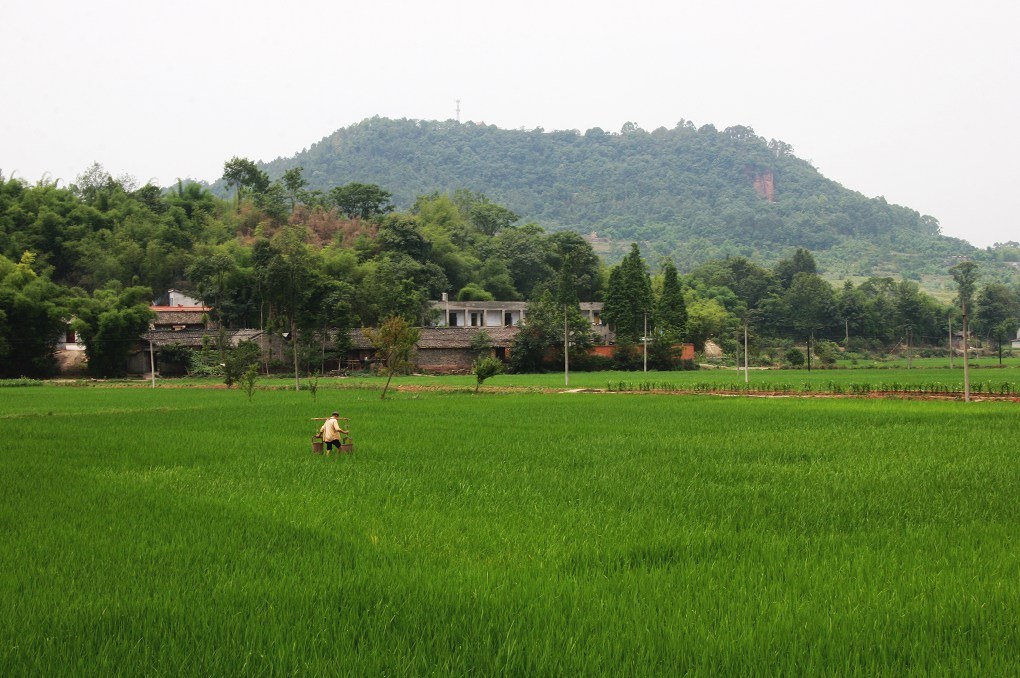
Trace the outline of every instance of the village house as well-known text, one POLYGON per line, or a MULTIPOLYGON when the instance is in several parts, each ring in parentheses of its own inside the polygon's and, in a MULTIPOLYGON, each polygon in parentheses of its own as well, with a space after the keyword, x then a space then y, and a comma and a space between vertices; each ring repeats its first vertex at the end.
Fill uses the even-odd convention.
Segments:
POLYGON ((233 348, 243 341, 257 339, 262 333, 256 329, 220 330, 218 324, 211 318, 214 308, 181 292, 171 289, 159 298, 149 307, 155 315, 148 331, 141 336, 138 344, 129 356, 127 370, 131 374, 146 374, 154 367, 156 372, 160 373, 160 350, 168 346, 180 346, 193 350, 201 349, 204 343, 217 344, 222 341, 226 347, 233 348))
MULTIPOLYGON (((432 309, 438 318, 437 327, 464 328, 480 328, 513 327, 519 326, 526 316, 527 302, 517 301, 453 301, 445 299, 431 302, 432 309)), ((615 339, 608 326, 602 322, 601 315, 604 306, 603 302, 580 302, 580 311, 590 322, 598 344, 613 344, 615 339)))
MULTIPOLYGON (((527 303, 520 301, 453 301, 445 299, 431 302, 435 320, 433 325, 419 328, 420 336, 413 359, 416 369, 433 373, 468 373, 479 352, 472 347, 479 334, 484 332, 490 346, 490 355, 504 361, 509 360, 512 343, 527 312, 527 303)), ((348 370, 369 368, 374 359, 375 351, 363 329, 351 330, 351 348, 346 365, 348 370)), ((611 344, 615 337, 601 321, 602 302, 581 302, 580 308, 591 324, 598 344, 611 344)))
MULTIPOLYGON (((438 374, 469 373, 479 352, 471 346, 478 335, 484 332, 488 339, 490 354, 504 361, 509 359, 511 345, 518 330, 516 326, 506 327, 448 327, 419 327, 419 340, 416 344, 412 362, 417 370, 438 374)), ((368 369, 375 359, 375 350, 363 329, 354 329, 350 333, 352 347, 348 355, 347 369, 368 369)))

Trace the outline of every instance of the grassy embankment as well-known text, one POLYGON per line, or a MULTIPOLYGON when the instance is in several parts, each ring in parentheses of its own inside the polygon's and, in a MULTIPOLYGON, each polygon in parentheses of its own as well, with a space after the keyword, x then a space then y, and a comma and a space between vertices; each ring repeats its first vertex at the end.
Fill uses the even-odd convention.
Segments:
POLYGON ((259 392, 250 404, 242 393, 207 390, 46 388, 0 389, 0 514, 5 546, 0 552, 0 670, 5 675, 79 673, 492 673, 861 672, 1016 673, 1020 651, 1020 504, 1020 435, 1015 404, 844 400, 752 399, 574 394, 399 394, 384 404, 370 391, 321 391, 316 404, 307 393, 259 392), (338 460, 309 454, 310 420, 336 406, 352 419, 358 452, 338 460))

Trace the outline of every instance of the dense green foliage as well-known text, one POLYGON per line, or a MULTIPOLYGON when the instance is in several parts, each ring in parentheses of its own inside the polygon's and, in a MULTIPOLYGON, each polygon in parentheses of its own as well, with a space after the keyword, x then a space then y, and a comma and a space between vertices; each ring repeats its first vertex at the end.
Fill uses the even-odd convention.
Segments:
MULTIPOLYGON (((548 294, 560 308, 591 300, 606 301, 605 317, 619 332, 618 367, 638 367, 633 344, 643 335, 646 310, 655 366, 673 364, 673 345, 685 338, 700 348, 711 338, 732 353, 737 332, 749 325, 753 358, 765 365, 790 346, 775 346, 776 341, 841 340, 843 350, 888 350, 891 346, 944 345, 947 321, 960 314, 924 293, 916 280, 872 276, 832 289, 811 251, 796 247, 769 267, 741 256, 708 260, 675 279, 670 259, 646 261, 635 242, 618 266, 608 270, 589 241, 569 229, 550 232, 476 191, 466 189, 417 195, 408 211, 395 211, 388 188, 354 181, 325 190, 311 187, 316 174, 294 166, 276 180, 250 160, 235 157, 224 164, 224 180, 236 189, 231 202, 196 184, 183 182, 168 190, 135 186, 128 176, 116 179, 94 164, 68 188, 0 179, 0 377, 47 376, 56 370, 53 354, 63 327, 74 320, 87 345, 90 371, 98 377, 119 374, 134 334, 147 322, 137 307, 169 287, 185 290, 214 307, 213 319, 226 328, 253 327, 288 339, 284 351, 267 357, 263 368, 291 369, 295 375, 322 370, 327 361, 340 359, 350 345, 349 327, 378 325, 384 318, 397 315, 418 326, 432 322, 431 298, 538 301, 548 294)), ((1020 287, 1003 281, 985 262, 976 268, 975 327, 992 350, 1012 336, 1020 314, 1020 287)), ((521 338, 520 365, 557 364, 563 351, 545 319, 532 325, 549 327, 521 338)), ((579 314, 570 312, 579 358, 587 341, 579 314)), ((758 143, 743 137, 734 144, 758 143)))
POLYGON ((115 179, 95 164, 69 188, 0 179, 0 334, 0 376, 43 376, 54 372, 53 350, 66 324, 75 316, 88 345, 89 369, 98 376, 119 374, 130 334, 145 323, 141 315, 129 320, 117 295, 131 289, 133 306, 170 287, 185 290, 214 307, 213 318, 226 328, 251 327, 288 335, 288 351, 272 360, 304 373, 320 362, 328 343, 330 358, 349 346, 348 327, 375 325, 394 314, 420 325, 431 321, 429 301, 449 292, 452 298, 524 299, 566 287, 585 300, 597 297, 601 281, 601 263, 589 244, 572 232, 549 234, 536 224, 512 225, 519 217, 479 194, 466 191, 420 196, 410 212, 394 213, 384 188, 354 182, 326 193, 306 190, 300 169, 273 183, 250 160, 234 158, 224 164, 224 177, 237 191, 234 202, 223 201, 194 182, 164 192, 152 186, 135 188, 130 178, 115 179), (119 349, 103 358, 104 346, 119 349))
POLYGON ((682 120, 672 129, 645 130, 630 122, 617 134, 595 129, 580 131, 506 130, 485 124, 373 118, 339 130, 291 158, 279 159, 264 166, 271 176, 280 176, 288 167, 303 166, 311 187, 323 190, 352 181, 369 181, 388 188, 397 207, 410 207, 418 195, 466 187, 489 196, 526 218, 554 230, 564 228, 586 233, 593 231, 624 244, 638 240, 655 259, 669 255, 683 271, 712 258, 741 255, 767 262, 775 262, 795 246, 815 251, 823 268, 831 274, 857 276, 943 274, 954 255, 984 256, 963 241, 940 236, 935 218, 851 191, 824 177, 807 162, 796 157, 788 143, 760 138, 752 129, 738 125, 723 130, 682 120), (775 189, 769 202, 766 184, 775 189))
POLYGON ((320 389, 318 406, 306 393, 259 391, 250 403, 239 391, 28 387, 0 390, 0 519, 5 527, 0 563, 0 670, 5 675, 429 674, 601 675, 706 674, 1015 675, 1020 648, 1015 619, 1020 611, 1019 437, 1014 405, 646 396, 542 395, 402 395, 384 403, 373 393, 320 389), (350 418, 356 453, 339 459, 311 455, 308 443, 328 400, 350 418), (26 445, 46 423, 46 444, 26 445))
POLYGON ((33 268, 35 255, 27 251, 16 264, 0 254, 0 379, 22 376, 49 376, 56 370, 53 358, 57 340, 64 332, 67 315, 66 292, 44 277, 39 276, 33 268))

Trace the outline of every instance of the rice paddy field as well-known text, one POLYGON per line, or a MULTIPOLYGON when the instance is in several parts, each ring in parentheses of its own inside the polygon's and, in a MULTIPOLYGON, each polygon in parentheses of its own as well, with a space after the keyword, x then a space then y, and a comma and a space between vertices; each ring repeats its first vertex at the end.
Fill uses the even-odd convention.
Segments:
MULTIPOLYGON (((896 393, 912 396, 964 396, 964 377, 962 368, 950 369, 946 366, 922 363, 911 369, 897 366, 882 368, 794 370, 749 369, 746 382, 743 370, 727 369, 702 369, 693 371, 647 372, 585 372, 499 375, 486 381, 484 386, 492 389, 546 389, 583 388, 620 391, 721 392, 816 395, 866 395, 882 393, 896 393)), ((1013 366, 998 368, 987 363, 970 370, 971 392, 975 396, 1020 397, 1020 370, 1013 366)), ((474 388, 475 379, 472 375, 409 375, 392 379, 395 386, 422 389, 474 388)), ((383 381, 377 377, 354 374, 344 378, 323 379, 320 383, 327 388, 381 388, 383 381)), ((286 387, 294 383, 292 379, 269 379, 265 383, 286 387)))
POLYGON ((1020 405, 1014 402, 844 398, 758 398, 625 392, 585 393, 407 390, 380 402, 377 383, 349 381, 316 393, 263 389, 249 399, 235 389, 35 386, 0 390, 0 675, 216 674, 377 675, 803 674, 807 673, 1016 675, 1020 667, 1020 405), (356 453, 338 458, 310 454, 315 421, 335 408, 351 420, 356 453))

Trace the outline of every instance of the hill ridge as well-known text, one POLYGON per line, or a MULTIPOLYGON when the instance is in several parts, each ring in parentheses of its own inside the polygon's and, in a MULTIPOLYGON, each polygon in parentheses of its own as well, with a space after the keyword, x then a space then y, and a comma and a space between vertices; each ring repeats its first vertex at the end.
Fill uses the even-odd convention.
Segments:
POLYGON ((293 156, 262 164, 272 178, 295 166, 303 166, 311 188, 324 190, 353 181, 375 183, 390 191, 398 208, 409 209, 418 195, 467 189, 481 193, 550 230, 568 229, 585 234, 594 232, 618 242, 641 241, 651 243, 651 257, 671 256, 683 269, 714 257, 741 255, 772 263, 799 246, 815 252, 823 269, 840 276, 891 274, 908 277, 942 273, 957 258, 978 251, 963 240, 941 236, 937 219, 907 207, 890 204, 883 197, 869 198, 823 176, 811 163, 795 156, 789 143, 761 138, 750 127, 736 126, 720 131, 710 124, 697 127, 683 119, 675 128, 647 131, 629 122, 618 134, 600 130, 508 130, 484 123, 387 118, 376 116, 337 130, 293 156))

